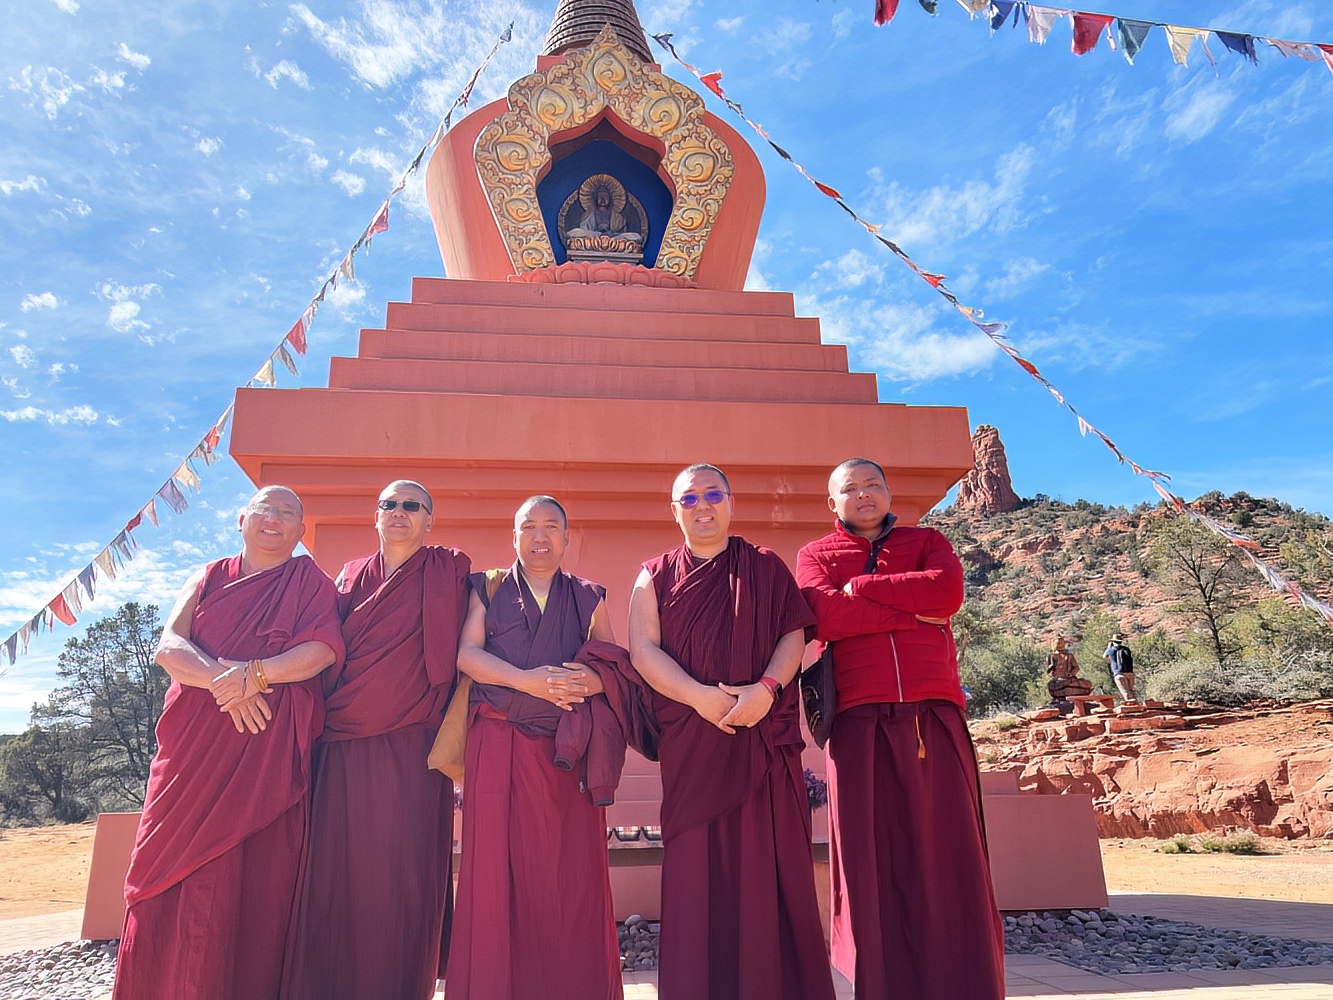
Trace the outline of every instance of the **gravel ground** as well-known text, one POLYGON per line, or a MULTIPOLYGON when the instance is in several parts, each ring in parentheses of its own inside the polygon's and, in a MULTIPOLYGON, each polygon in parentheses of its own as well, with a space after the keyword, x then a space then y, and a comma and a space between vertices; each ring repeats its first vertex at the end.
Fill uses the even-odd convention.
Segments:
POLYGON ((91 1000, 105 995, 112 987, 118 941, 81 941, 62 944, 42 949, 22 951, 0 956, 0 1000, 91 1000))
POLYGON ((1333 962, 1333 944, 1287 939, 1214 928, 1148 916, 1117 914, 1107 911, 1072 910, 1005 915, 1007 953, 1040 955, 1095 973, 1110 974, 1188 971, 1202 969, 1251 969, 1319 965, 1333 962))
MULTIPOLYGON (((1118 974, 1240 968, 1251 969, 1333 964, 1333 944, 1293 940, 1213 928, 1155 917, 1075 910, 1034 912, 1005 915, 1006 951, 1012 954, 1037 954, 1093 973, 1118 974)), ((76 942, 0 956, 0 1000, 94 1000, 109 991, 113 979, 117 941, 76 942)), ((622 967, 626 972, 656 969, 660 924, 635 914, 618 927, 622 967)))

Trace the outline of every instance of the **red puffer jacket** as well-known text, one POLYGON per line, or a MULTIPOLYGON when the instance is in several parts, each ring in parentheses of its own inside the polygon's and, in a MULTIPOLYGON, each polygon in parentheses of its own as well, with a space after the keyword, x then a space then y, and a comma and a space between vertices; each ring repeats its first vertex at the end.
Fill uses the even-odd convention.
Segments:
POLYGON ((948 540, 935 529, 896 525, 881 542, 873 573, 865 573, 873 543, 850 532, 838 521, 833 532, 804 546, 798 554, 796 579, 817 617, 816 638, 833 644, 838 710, 870 703, 945 699, 965 708, 958 672, 957 654, 950 627, 920 621, 917 616, 947 619, 961 608, 964 590, 962 565, 948 540), (850 582, 851 594, 842 590, 850 582))

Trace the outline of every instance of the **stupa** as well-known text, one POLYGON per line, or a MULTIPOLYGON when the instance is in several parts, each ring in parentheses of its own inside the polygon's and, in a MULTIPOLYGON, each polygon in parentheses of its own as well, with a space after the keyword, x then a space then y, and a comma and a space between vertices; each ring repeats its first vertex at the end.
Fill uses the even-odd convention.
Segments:
POLYGON ((848 455, 867 455, 886 466, 898 517, 913 524, 973 465, 965 409, 880 403, 874 374, 849 373, 845 346, 821 343, 818 318, 796 317, 791 293, 743 291, 764 202, 764 175, 753 150, 690 89, 660 72, 630 0, 562 0, 534 72, 512 83, 506 96, 471 113, 447 133, 427 165, 426 189, 447 278, 414 278, 410 302, 389 302, 384 328, 362 330, 358 356, 333 358, 326 388, 238 391, 230 451, 254 482, 290 484, 305 499, 309 549, 329 573, 375 546, 372 515, 376 493, 393 477, 419 479, 437 498, 435 541, 464 549, 479 568, 511 563, 510 517, 522 498, 539 491, 560 497, 572 517, 567 569, 604 583, 622 637, 630 587, 643 560, 680 542, 667 505, 672 476, 685 465, 706 460, 727 470, 736 495, 734 530, 793 561, 799 545, 829 529, 826 482, 830 468, 848 455))

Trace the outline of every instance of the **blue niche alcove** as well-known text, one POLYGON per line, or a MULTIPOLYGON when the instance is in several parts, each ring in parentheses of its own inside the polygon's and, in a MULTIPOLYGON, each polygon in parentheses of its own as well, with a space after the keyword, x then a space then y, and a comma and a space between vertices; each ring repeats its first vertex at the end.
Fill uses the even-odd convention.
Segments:
POLYGON ((567 253, 559 234, 557 217, 562 206, 589 176, 601 173, 613 175, 641 203, 648 218, 648 237, 644 245, 643 266, 653 267, 673 208, 673 199, 669 189, 653 168, 612 141, 594 138, 565 155, 557 155, 548 172, 538 185, 537 194, 547 232, 557 263, 567 262, 567 253))

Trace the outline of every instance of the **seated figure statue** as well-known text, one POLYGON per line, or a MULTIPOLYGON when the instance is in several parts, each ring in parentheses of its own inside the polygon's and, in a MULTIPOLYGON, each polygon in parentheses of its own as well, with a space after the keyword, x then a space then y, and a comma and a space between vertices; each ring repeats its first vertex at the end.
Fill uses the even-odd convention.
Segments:
POLYGON ((1067 649, 1067 639, 1063 637, 1056 640, 1054 649, 1048 656, 1046 669, 1051 678, 1047 685, 1053 703, 1065 702, 1075 696, 1085 696, 1091 693, 1094 684, 1087 679, 1079 676, 1079 666, 1073 653, 1067 649))
POLYGON ((566 227, 562 234, 570 260, 621 260, 638 263, 642 258, 646 234, 640 231, 644 218, 642 209, 619 181, 607 174, 599 174, 589 177, 566 203, 561 215, 566 227))

